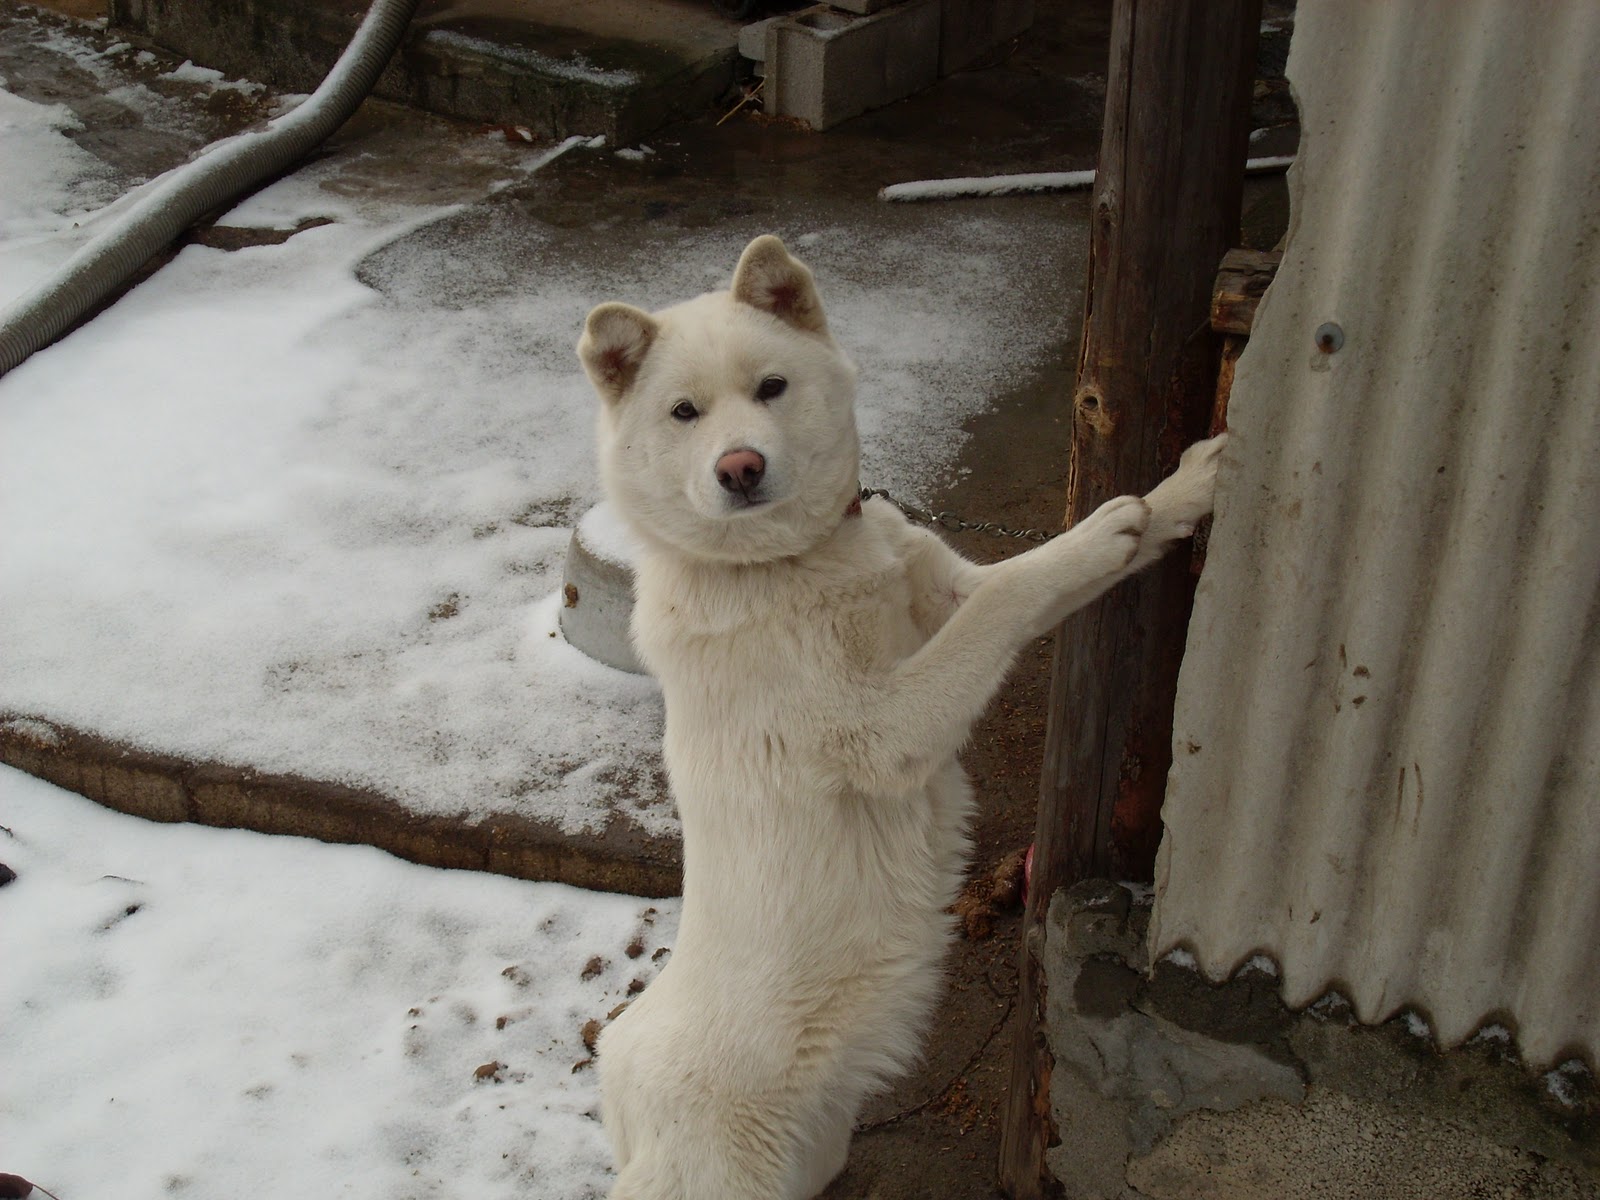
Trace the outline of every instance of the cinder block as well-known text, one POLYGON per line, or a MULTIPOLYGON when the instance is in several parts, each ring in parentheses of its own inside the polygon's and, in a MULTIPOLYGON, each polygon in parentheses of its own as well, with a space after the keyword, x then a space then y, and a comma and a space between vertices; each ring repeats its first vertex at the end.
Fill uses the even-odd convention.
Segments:
POLYGON ((759 62, 763 62, 766 56, 767 28, 781 17, 772 17, 741 26, 738 36, 738 51, 743 58, 759 62))
POLYGON ((939 72, 941 77, 963 69, 1005 42, 1019 35, 1033 23, 1035 0, 941 0, 942 15, 939 72))
POLYGON ((779 19, 767 27, 764 102, 767 113, 796 117, 822 131, 867 110, 896 101, 934 84, 938 77, 941 0, 904 0, 875 14, 859 17, 822 4, 779 19))

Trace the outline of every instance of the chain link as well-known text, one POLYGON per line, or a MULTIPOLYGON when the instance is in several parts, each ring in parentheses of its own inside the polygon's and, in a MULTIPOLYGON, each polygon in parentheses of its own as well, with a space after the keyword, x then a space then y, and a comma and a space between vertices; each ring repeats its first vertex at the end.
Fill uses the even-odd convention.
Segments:
POLYGON ((929 513, 904 503, 882 488, 861 487, 859 496, 863 501, 872 498, 883 498, 898 509, 909 519, 915 523, 931 527, 936 526, 950 532, 976 532, 1043 543, 1057 536, 1060 531, 1016 530, 988 521, 970 522, 948 511, 929 513))

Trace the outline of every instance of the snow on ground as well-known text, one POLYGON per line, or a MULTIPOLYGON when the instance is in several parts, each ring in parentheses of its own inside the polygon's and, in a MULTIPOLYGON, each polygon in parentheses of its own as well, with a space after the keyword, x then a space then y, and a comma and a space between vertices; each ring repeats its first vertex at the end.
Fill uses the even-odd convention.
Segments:
MULTIPOLYGON (((884 186, 878 192, 879 199, 892 202, 904 202, 1002 196, 1072 190, 1093 187, 1097 171, 1089 169, 1075 171, 1010 174, 981 177, 964 177, 903 182, 884 186)), ((1247 160, 1245 170, 1252 173, 1268 173, 1286 169, 1294 162, 1294 155, 1251 158, 1247 160)))
POLYGON ((1012 174, 984 177, 964 177, 904 182, 888 185, 879 190, 879 198, 886 201, 909 201, 951 199, 984 196, 1001 196, 1032 192, 1068 190, 1093 186, 1096 174, 1093 169, 1072 171, 1012 174))
MULTIPOLYGON (((572 352, 586 309, 605 298, 658 306, 725 283, 744 241, 762 228, 677 231, 649 258, 587 253, 562 232, 516 214, 465 225, 460 215, 541 166, 541 150, 479 137, 475 153, 503 155, 453 189, 435 181, 397 197, 361 143, 319 160, 240 205, 221 224, 279 230, 325 220, 282 241, 229 251, 194 245, 93 321, 0 380, 0 711, 39 717, 161 752, 376 789, 425 814, 513 812, 579 831, 605 825, 620 781, 636 776, 660 736, 661 707, 652 682, 595 664, 552 635, 570 529, 597 497, 592 440, 594 399, 572 352)), ((913 231, 817 222, 779 230, 819 274, 836 332, 860 364, 865 480, 916 496, 952 471, 963 420, 1029 378, 1060 338, 1059 315, 1042 319, 1029 282, 1059 245, 1059 231, 1022 240, 1014 222, 934 215, 913 231)), ((0 93, 0 304, 23 292, 33 270, 74 250, 85 205, 105 199, 96 161, 72 144, 70 114, 0 93)), ((670 835, 677 825, 668 804, 633 813, 644 830, 670 835)))
POLYGON ((117 194, 110 167, 74 144, 67 135, 82 124, 66 106, 32 104, 5 91, 0 78, 0 143, 8 168, 0 171, 0 235, 5 239, 0 251, 0 305, 47 273, 62 254, 50 245, 50 239, 63 240, 77 219, 115 199, 117 194))
POLYGON ((411 865, 374 850, 185 825, 161 826, 118 814, 9 769, 0 767, 0 859, 18 875, 0 893, 0 1020, 0 1171, 19 1174, 60 1197, 164 1198, 294 1195, 382 1200, 517 1197, 580 1200, 605 1194, 611 1153, 597 1116, 598 1092, 582 1029, 625 1000, 630 982, 656 975, 675 936, 677 905, 411 865))

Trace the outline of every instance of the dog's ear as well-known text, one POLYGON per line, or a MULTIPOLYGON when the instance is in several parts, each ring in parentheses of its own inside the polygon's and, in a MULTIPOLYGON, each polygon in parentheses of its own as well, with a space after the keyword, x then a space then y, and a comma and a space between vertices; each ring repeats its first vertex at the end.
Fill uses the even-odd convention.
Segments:
POLYGON ((787 323, 808 332, 826 334, 827 324, 822 305, 811 274, 807 267, 789 254, 780 239, 772 235, 763 235, 752 241, 744 251, 735 270, 730 292, 735 299, 778 317, 787 323))
POLYGON ((626 304, 611 302, 598 306, 589 313, 577 350, 585 370, 598 393, 609 402, 617 402, 632 384, 645 357, 657 334, 659 325, 651 315, 626 304))

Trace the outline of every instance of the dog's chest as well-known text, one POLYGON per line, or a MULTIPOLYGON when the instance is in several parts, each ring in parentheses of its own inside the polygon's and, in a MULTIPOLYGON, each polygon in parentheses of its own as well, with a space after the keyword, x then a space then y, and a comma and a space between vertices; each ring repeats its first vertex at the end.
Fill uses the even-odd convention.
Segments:
POLYGON ((925 639, 913 618, 911 586, 904 563, 893 554, 878 553, 846 570, 775 569, 761 572, 731 572, 687 586, 669 574, 654 578, 642 572, 633 633, 643 656, 666 691, 669 707, 688 697, 718 697, 717 707, 773 716, 787 707, 839 703, 916 652, 925 639))

